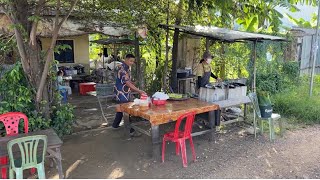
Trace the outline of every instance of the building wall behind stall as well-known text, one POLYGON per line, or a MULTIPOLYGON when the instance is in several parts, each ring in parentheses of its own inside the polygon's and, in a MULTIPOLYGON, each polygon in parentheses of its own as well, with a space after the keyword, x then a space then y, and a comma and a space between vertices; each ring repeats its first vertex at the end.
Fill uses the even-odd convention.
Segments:
MULTIPOLYGON (((75 36, 66 37, 62 38, 58 38, 58 40, 73 40, 74 52, 74 63, 60 63, 60 65, 73 66, 76 64, 80 64, 84 66, 85 68, 85 73, 88 74, 89 74, 89 37, 86 33, 85 35, 75 36)), ((51 40, 50 38, 42 38, 41 40, 43 49, 45 50, 49 48, 51 40)))
MULTIPOLYGON (((294 46, 293 53, 291 54, 296 54, 295 58, 297 58, 295 60, 299 62, 300 66, 300 75, 310 75, 312 70, 313 60, 313 56, 314 54, 312 49, 312 45, 315 41, 316 36, 315 35, 315 30, 313 29, 295 28, 291 30, 291 32, 293 37, 293 41, 292 41, 294 46)), ((318 51, 316 59, 315 69, 315 73, 318 74, 320 73, 320 55, 319 51, 320 49, 318 49, 318 51)), ((318 43, 318 47, 320 47, 320 40, 318 43)))

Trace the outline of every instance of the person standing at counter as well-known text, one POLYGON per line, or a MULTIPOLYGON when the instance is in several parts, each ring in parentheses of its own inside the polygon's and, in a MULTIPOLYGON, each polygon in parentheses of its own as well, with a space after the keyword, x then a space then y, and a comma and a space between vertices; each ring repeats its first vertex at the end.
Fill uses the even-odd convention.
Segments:
POLYGON ((221 79, 216 76, 216 75, 212 73, 211 65, 210 65, 212 60, 212 56, 207 50, 203 55, 197 68, 197 72, 196 74, 198 78, 198 89, 201 87, 205 87, 205 85, 209 83, 211 77, 215 78, 217 81, 221 81, 221 79))
MULTIPOLYGON (((114 87, 114 91, 116 96, 116 100, 117 100, 119 104, 129 102, 129 100, 130 92, 133 91, 137 92, 140 94, 146 94, 145 92, 139 89, 135 86, 131 80, 131 72, 130 67, 134 64, 135 60, 135 56, 131 54, 127 54, 124 61, 123 62, 119 67, 117 74, 116 83, 114 87)), ((121 126, 119 126, 123 116, 123 114, 119 105, 116 108, 116 113, 114 121, 112 125, 113 128, 116 129, 120 127, 121 126)), ((138 136, 139 134, 134 131, 131 127, 130 131, 130 135, 133 136, 138 136)))

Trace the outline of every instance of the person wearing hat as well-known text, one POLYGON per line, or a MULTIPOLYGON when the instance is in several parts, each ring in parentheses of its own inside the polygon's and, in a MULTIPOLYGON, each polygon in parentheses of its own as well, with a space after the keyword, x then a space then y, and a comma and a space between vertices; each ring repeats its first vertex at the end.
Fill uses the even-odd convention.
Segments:
POLYGON ((211 64, 210 66, 212 59, 212 55, 207 51, 205 52, 204 53, 202 57, 204 57, 201 59, 197 69, 197 73, 196 74, 198 78, 198 88, 202 87, 206 87, 204 86, 209 83, 210 77, 212 77, 216 79, 217 81, 221 81, 221 79, 216 76, 216 75, 211 72, 211 64))

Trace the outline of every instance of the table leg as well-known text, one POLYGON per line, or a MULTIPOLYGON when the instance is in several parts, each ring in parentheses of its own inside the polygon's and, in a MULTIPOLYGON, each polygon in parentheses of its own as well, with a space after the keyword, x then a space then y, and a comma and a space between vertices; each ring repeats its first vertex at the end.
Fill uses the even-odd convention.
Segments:
POLYGON ((217 116, 216 117, 217 113, 218 110, 214 111, 212 111, 208 112, 209 125, 211 130, 211 132, 210 139, 208 140, 212 141, 214 140, 215 130, 217 120, 219 120, 218 121, 220 125, 220 119, 217 119, 217 116))
POLYGON ((62 159, 60 149, 60 147, 56 147, 58 148, 54 148, 56 149, 56 153, 59 157, 56 158, 58 171, 59 175, 60 180, 61 179, 64 179, 64 176, 62 168, 62 164, 61 159, 62 159))
MULTIPOLYGON (((64 178, 64 176, 62 168, 62 161, 61 163, 62 158, 60 148, 61 147, 51 148, 48 147, 47 151, 48 155, 47 157, 52 158, 52 161, 54 161, 56 163, 58 172, 59 174, 59 178, 62 179, 64 178)), ((51 161, 50 165, 51 167, 52 163, 51 161)))
POLYGON ((124 127, 124 132, 125 138, 130 138, 130 126, 131 128, 130 123, 130 117, 128 113, 123 112, 124 127))
POLYGON ((244 104, 244 118, 243 116, 244 120, 245 121, 247 117, 247 104, 244 104))
POLYGON ((221 118, 221 110, 216 110, 214 111, 215 125, 219 127, 220 126, 221 118))
MULTIPOLYGON (((98 101, 102 114, 103 117, 107 124, 109 124, 107 118, 104 113, 104 109, 102 104, 101 101, 100 97, 98 95, 97 97, 98 101)), ((106 103, 107 103, 107 102, 106 101, 106 103)))
POLYGON ((160 146, 161 143, 160 138, 159 129, 159 125, 155 125, 157 126, 151 126, 151 130, 152 142, 152 155, 154 159, 159 160, 160 160, 161 151, 160 146))

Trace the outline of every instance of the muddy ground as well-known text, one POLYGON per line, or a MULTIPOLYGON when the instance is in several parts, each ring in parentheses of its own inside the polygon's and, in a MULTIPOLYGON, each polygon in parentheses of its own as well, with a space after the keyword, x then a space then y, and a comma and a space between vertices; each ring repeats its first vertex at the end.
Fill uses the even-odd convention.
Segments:
MULTIPOLYGON (((182 167, 181 157, 174 155, 174 144, 167 144, 166 157, 164 164, 151 158, 151 140, 148 136, 143 136, 127 140, 123 134, 123 129, 113 130, 109 127, 100 126, 104 121, 101 116, 98 104, 95 97, 83 96, 85 97, 74 97, 70 100, 76 107, 75 111, 77 119, 77 124, 75 128, 75 134, 63 137, 64 144, 62 145, 63 169, 67 178, 173 178, 320 178, 320 155, 319 151, 320 147, 320 125, 292 130, 286 130, 283 138, 278 137, 274 143, 270 142, 268 138, 268 133, 263 136, 259 135, 257 139, 252 135, 245 132, 246 127, 243 123, 226 126, 224 133, 217 133, 214 141, 210 142, 207 135, 194 137, 194 141, 197 157, 196 163, 191 161, 191 154, 189 146, 187 146, 188 162, 189 164, 187 168, 182 167)), ((58 178, 57 169, 47 167, 47 178, 58 178)), ((109 114, 113 114, 112 109, 109 114)))

